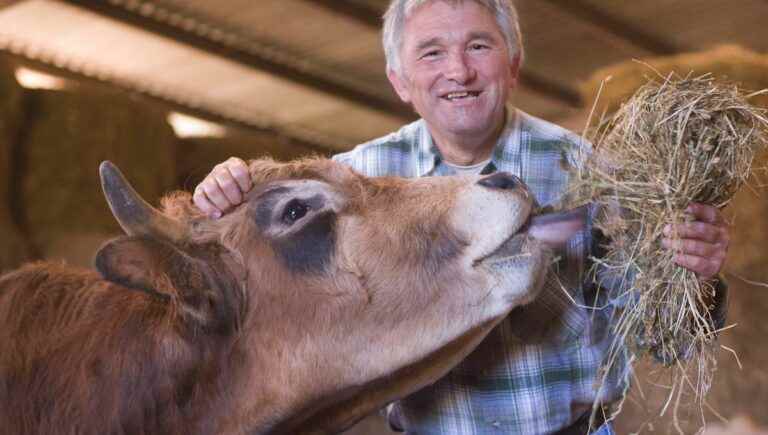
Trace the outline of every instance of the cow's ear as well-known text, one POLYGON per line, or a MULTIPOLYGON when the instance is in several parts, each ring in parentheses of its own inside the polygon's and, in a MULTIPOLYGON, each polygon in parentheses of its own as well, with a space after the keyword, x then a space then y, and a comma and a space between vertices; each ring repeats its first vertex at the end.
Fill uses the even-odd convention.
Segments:
POLYGON ((121 237, 112 240, 103 245, 96 254, 95 267, 105 279, 132 288, 159 293, 170 297, 167 290, 161 283, 163 276, 167 276, 167 270, 168 266, 183 260, 183 254, 174 247, 164 242, 145 237, 121 237))
POLYGON ((132 288, 143 290, 156 296, 175 301, 187 318, 199 324, 209 325, 224 314, 219 312, 225 308, 219 302, 221 298, 218 292, 220 286, 213 285, 201 262, 192 258, 170 243, 147 237, 128 237, 114 239, 106 243, 98 252, 95 259, 95 266, 105 279, 132 288))

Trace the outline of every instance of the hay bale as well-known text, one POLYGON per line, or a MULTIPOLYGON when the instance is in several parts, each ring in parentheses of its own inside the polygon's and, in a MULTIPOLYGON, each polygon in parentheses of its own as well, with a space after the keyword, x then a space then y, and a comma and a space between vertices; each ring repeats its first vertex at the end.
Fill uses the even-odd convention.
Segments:
MULTIPOLYGON (((581 87, 582 100, 590 109, 600 93, 595 112, 598 116, 603 113, 612 113, 651 77, 655 76, 654 70, 664 77, 673 72, 683 76, 691 73, 695 76, 710 72, 714 77, 736 83, 744 90, 758 90, 768 88, 768 55, 760 54, 736 45, 721 45, 709 50, 672 56, 656 57, 643 59, 639 62, 630 60, 597 70, 581 87), (600 92, 601 83, 610 77, 600 92)), ((768 95, 761 95, 749 100, 751 104, 768 108, 768 95)))
POLYGON ((18 130, 22 119, 23 97, 23 91, 15 80, 13 69, 4 59, 0 58, 0 102, 0 241, 0 272, 13 268, 29 258, 29 253, 26 241, 17 227, 11 212, 13 208, 11 191, 12 181, 12 166, 14 155, 14 143, 18 135, 18 130))
POLYGON ((179 157, 178 161, 179 185, 188 190, 193 189, 210 171, 217 164, 233 156, 245 159, 252 159, 264 157, 270 157, 276 160, 287 161, 303 156, 319 154, 317 151, 292 141, 288 138, 265 133, 235 130, 231 129, 226 137, 185 138, 178 141, 179 157))
POLYGON ((38 90, 30 92, 32 112, 23 149, 24 174, 21 186, 26 225, 33 243, 44 255, 62 237, 71 237, 78 234, 109 234, 119 232, 119 228, 110 213, 101 191, 98 175, 98 164, 104 160, 112 160, 121 168, 140 194, 155 204, 161 194, 173 187, 176 179, 175 151, 176 137, 166 119, 166 112, 142 100, 135 100, 122 93, 114 93, 98 89, 80 88, 74 91, 56 91, 38 90))

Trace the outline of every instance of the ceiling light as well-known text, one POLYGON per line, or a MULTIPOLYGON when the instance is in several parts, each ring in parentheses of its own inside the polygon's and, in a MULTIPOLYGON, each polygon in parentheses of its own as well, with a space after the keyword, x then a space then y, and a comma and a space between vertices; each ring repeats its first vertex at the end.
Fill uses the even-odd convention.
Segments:
POLYGON ((15 71, 15 76, 17 81, 22 87, 30 89, 49 89, 58 90, 66 88, 66 80, 60 77, 25 67, 18 67, 15 71))
POLYGON ((173 112, 168 115, 168 120, 178 137, 182 138, 195 137, 222 137, 226 135, 226 128, 219 124, 176 112, 173 112))

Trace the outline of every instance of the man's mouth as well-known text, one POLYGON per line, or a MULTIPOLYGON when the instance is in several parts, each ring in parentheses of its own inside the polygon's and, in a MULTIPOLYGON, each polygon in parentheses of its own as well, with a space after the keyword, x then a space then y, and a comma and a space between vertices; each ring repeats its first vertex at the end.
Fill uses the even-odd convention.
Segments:
POLYGON ((449 101, 459 101, 471 99, 476 98, 480 95, 480 91, 463 91, 459 92, 451 92, 444 95, 441 97, 449 101))

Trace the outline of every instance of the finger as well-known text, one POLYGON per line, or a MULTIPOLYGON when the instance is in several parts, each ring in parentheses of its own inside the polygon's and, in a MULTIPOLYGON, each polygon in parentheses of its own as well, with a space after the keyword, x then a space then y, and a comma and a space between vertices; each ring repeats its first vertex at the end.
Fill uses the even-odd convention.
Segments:
POLYGON ((718 259, 725 258, 726 254, 726 247, 722 245, 709 243, 693 239, 678 239, 664 238, 662 241, 662 246, 673 251, 683 254, 693 255, 708 258, 718 259))
POLYGON ((216 218, 220 217, 222 213, 208 198, 204 191, 200 185, 198 185, 193 194, 193 201, 196 206, 205 214, 211 217, 216 218))
POLYGON ((710 279, 716 276, 719 272, 722 264, 702 257, 691 255, 681 254, 677 254, 673 257, 673 261, 677 264, 697 274, 701 279, 710 279))
POLYGON ((701 240, 710 243, 726 242, 728 239, 728 232, 727 227, 709 223, 696 221, 665 226, 663 232, 665 236, 672 238, 701 240))
POLYGON ((228 202, 227 209, 233 206, 240 204, 242 201, 242 193, 237 182, 227 168, 225 167, 215 171, 212 175, 216 183, 228 202))
POLYGON ((208 199, 220 212, 226 212, 231 208, 232 204, 221 189, 215 178, 209 177, 200 185, 201 188, 208 199))
POLYGON ((725 219, 719 209, 713 206, 697 203, 692 203, 686 208, 686 212, 694 216, 695 220, 701 221, 713 224, 721 224, 725 223, 725 219))
POLYGON ((232 176, 235 180, 240 188, 241 193, 249 192, 253 186, 248 166, 243 160, 235 157, 229 159, 230 164, 226 166, 232 176))
POLYGON ((244 193, 250 191, 253 187, 253 180, 251 180, 251 173, 248 169, 248 165, 246 165, 241 159, 239 165, 230 167, 229 171, 232 175, 232 176, 240 187, 240 191, 244 193))

